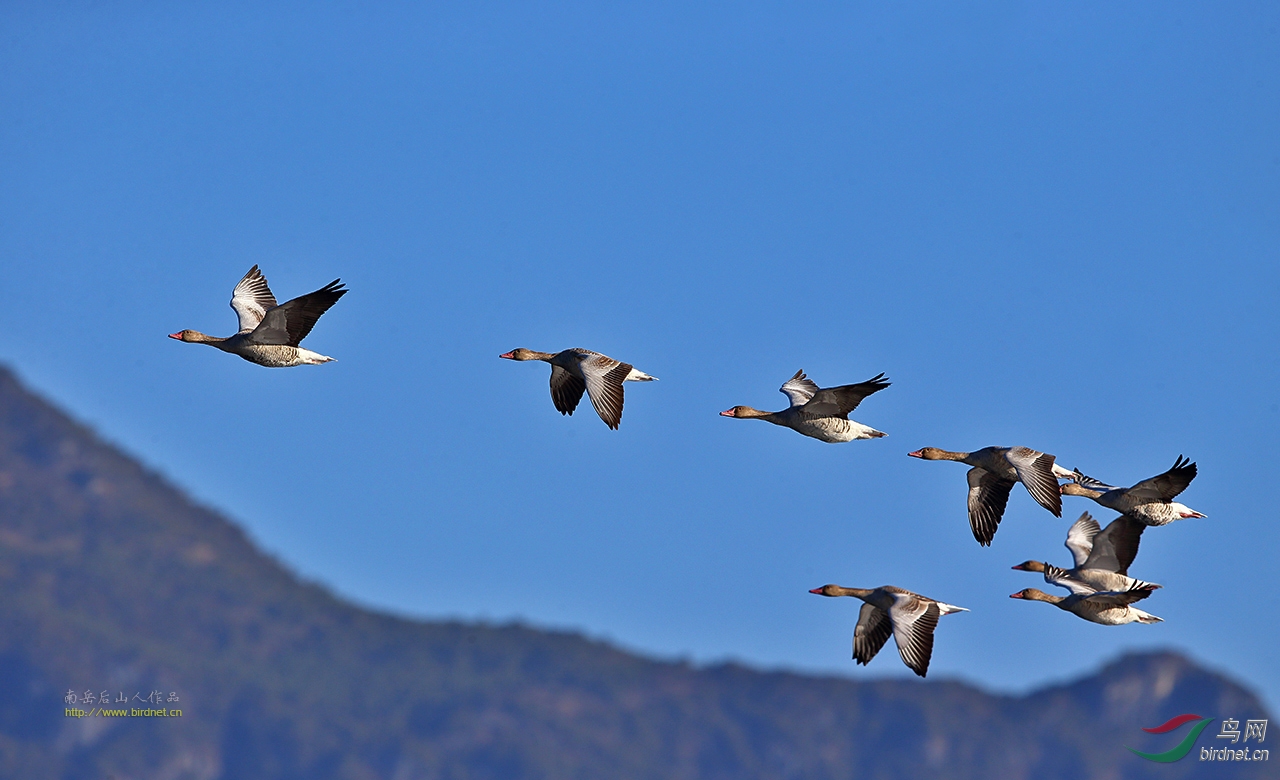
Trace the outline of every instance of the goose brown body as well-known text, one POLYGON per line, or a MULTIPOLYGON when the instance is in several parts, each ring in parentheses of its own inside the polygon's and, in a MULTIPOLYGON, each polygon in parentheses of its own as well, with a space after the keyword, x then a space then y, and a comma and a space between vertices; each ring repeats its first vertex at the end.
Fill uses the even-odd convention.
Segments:
POLYGON ((1001 521, 1013 486, 1020 481, 1035 500, 1056 516, 1061 516, 1061 499, 1058 477, 1072 474, 1055 463, 1055 456, 1020 446, 1016 447, 988 447, 972 452, 955 452, 929 446, 907 454, 912 457, 928 460, 946 460, 964 463, 972 467, 966 475, 969 486, 968 515, 974 537, 983 546, 990 545, 1001 521))
POLYGON ((1097 522, 1086 511, 1072 526, 1068 533, 1066 545, 1075 560, 1075 567, 1064 569, 1045 562, 1030 560, 1014 566, 1012 569, 1042 573, 1046 582, 1070 590, 1073 594, 1088 595, 1099 592, 1122 591, 1145 587, 1160 588, 1158 584, 1144 582, 1128 576, 1128 569, 1136 556, 1141 535, 1146 526, 1122 514, 1101 531, 1097 522))
POLYGON ((624 400, 623 383, 627 381, 653 381, 657 378, 636 369, 631 365, 590 350, 574 348, 555 353, 548 353, 520 348, 502 354, 498 357, 518 361, 541 361, 551 364, 550 390, 555 408, 564 415, 572 415, 585 391, 598 414, 608 427, 616 430, 620 425, 624 400))
POLYGON ((1142 481, 1128 488, 1110 486, 1076 471, 1070 474, 1072 481, 1061 486, 1060 491, 1064 495, 1089 497, 1099 504, 1131 517, 1148 526, 1161 526, 1184 518, 1204 518, 1205 515, 1172 500, 1187 488, 1197 474, 1197 465, 1180 455, 1174 465, 1165 472, 1142 481))
POLYGON ((168 334, 170 338, 189 343, 206 344, 265 367, 288 367, 326 363, 335 359, 301 347, 300 342, 309 334, 321 315, 334 305, 347 291, 337 279, 320 289, 278 305, 257 265, 254 265, 235 287, 230 305, 237 314, 241 330, 230 337, 215 337, 190 329, 168 334))
POLYGON ((758 419, 792 429, 804 435, 829 443, 839 443, 861 439, 885 437, 885 433, 849 419, 849 414, 868 396, 891 385, 883 373, 864 382, 829 388, 820 388, 800 370, 779 389, 792 401, 788 408, 777 412, 770 412, 740 405, 721 412, 721 416, 743 419, 758 419))
POLYGON ((864 601, 854 632, 853 657, 859 665, 865 665, 879 652, 890 636, 894 636, 902 661, 917 675, 925 677, 930 663, 933 646, 933 634, 940 616, 967 609, 934 600, 895 586, 888 585, 873 589, 852 588, 829 584, 808 592, 829 597, 851 596, 864 601))
POLYGON ((1135 602, 1150 596, 1152 588, 1148 586, 1118 592, 1100 592, 1089 595, 1074 594, 1064 597, 1047 594, 1037 589, 1030 588, 1011 594, 1011 598, 1050 603, 1083 619, 1103 625, 1121 625, 1133 622, 1152 623, 1163 622, 1160 618, 1130 605, 1135 602))

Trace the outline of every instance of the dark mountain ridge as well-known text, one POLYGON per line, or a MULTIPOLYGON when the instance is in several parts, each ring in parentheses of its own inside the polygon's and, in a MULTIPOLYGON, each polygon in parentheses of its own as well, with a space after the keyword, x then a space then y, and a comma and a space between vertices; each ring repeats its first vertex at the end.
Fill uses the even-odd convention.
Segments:
MULTIPOLYGON (((160 478, 20 386, 10 373, 0 368, 0 659, 0 776, 19 778, 502 778, 1032 778, 1185 778, 1204 770, 1194 754, 1175 764, 1149 763, 1125 750, 1167 751, 1188 731, 1152 736, 1140 731, 1183 713, 1244 719, 1267 717, 1256 697, 1242 686, 1170 652, 1125 656, 1088 677, 1018 697, 994 695, 960 682, 858 681, 754 670, 733 664, 706 668, 649 660, 573 634, 520 627, 405 620, 357 608, 297 578, 255 548, 238 527, 190 501, 160 478), (91 710, 103 689, 123 707, 182 709, 181 717, 68 717, 68 708, 91 710), (161 690, 164 705, 135 700, 161 690)), ((1275 777, 1268 763, 1215 764, 1215 777, 1275 777)))

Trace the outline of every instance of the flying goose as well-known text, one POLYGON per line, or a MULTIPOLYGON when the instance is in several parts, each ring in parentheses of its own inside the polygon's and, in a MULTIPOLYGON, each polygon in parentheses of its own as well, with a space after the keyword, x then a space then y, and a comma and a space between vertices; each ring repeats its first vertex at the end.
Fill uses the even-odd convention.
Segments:
POLYGON ((1162 622, 1162 619, 1131 606, 1136 601, 1147 598, 1154 588, 1150 584, 1118 592, 1100 592, 1089 595, 1074 594, 1064 597, 1049 595, 1032 587, 1013 594, 1009 597, 1053 604, 1088 621, 1104 625, 1120 625, 1133 622, 1152 623, 1162 622))
POLYGON ((934 630, 941 615, 970 610, 934 600, 894 586, 884 586, 874 589, 850 588, 829 584, 808 592, 829 597, 852 596, 864 600, 854 632, 853 645, 853 658, 859 665, 866 665, 880 650, 892 633, 904 664, 919 676, 926 676, 932 653, 934 630))
POLYGON ((800 370, 779 389, 790 399, 791 405, 780 412, 768 412, 740 405, 722 412, 721 416, 743 419, 761 419, 774 424, 788 427, 802 434, 829 443, 847 442, 852 440, 884 437, 884 433, 849 419, 848 415, 868 396, 889 386, 889 382, 882 373, 862 383, 821 389, 800 370))
POLYGON ((1146 526, 1136 520, 1124 515, 1119 516, 1100 532, 1098 522, 1086 511, 1069 529, 1065 545, 1073 555, 1075 564, 1072 569, 1063 569, 1044 562, 1030 560, 1012 567, 1012 569, 1043 573, 1045 582, 1068 589, 1074 594, 1089 596, 1095 593, 1113 591, 1120 592, 1142 587, 1158 588, 1162 586, 1137 580, 1127 575, 1128 569, 1136 556, 1141 535, 1146 526))
POLYGON ((1161 526, 1183 518, 1203 518, 1207 516, 1171 500, 1180 494, 1197 475, 1197 465, 1180 455, 1171 468, 1163 473, 1142 481, 1128 488, 1110 486, 1076 471, 1069 474, 1072 481, 1061 486, 1060 490, 1063 495, 1085 496, 1104 506, 1134 518, 1147 526, 1161 526))
POLYGON ((329 362, 335 359, 301 347, 300 343, 309 333, 321 315, 331 307, 347 292, 337 279, 320 289, 278 305, 256 263, 235 286, 230 304, 239 318, 239 332, 227 338, 210 336, 195 330, 182 330, 168 337, 190 343, 202 343, 241 357, 250 362, 269 367, 288 367, 329 362))
POLYGON ((551 364, 550 390, 555 408, 564 415, 572 415, 585 390, 598 414, 610 429, 618 429, 621 420, 624 400, 622 384, 626 381, 653 381, 657 378, 638 370, 628 364, 589 350, 578 348, 569 349, 553 354, 520 348, 500 355, 501 358, 519 361, 540 360, 551 364))
POLYGON ((968 503, 969 520, 974 537, 983 546, 990 545, 1003 515, 1013 484, 1021 482, 1034 499, 1056 516, 1061 516, 1061 497, 1057 478, 1069 478, 1074 474, 1055 463, 1055 456, 1019 446, 1015 447, 988 447, 972 452, 953 452, 927 446, 907 455, 927 460, 945 460, 961 462, 973 467, 966 473, 969 486, 968 503))

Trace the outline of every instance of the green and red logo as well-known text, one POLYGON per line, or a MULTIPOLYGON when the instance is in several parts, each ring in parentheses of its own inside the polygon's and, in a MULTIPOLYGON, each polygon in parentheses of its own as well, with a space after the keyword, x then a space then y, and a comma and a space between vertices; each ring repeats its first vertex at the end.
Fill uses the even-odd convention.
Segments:
POLYGON ((1180 743, 1170 750, 1160 753, 1148 753, 1126 746, 1133 753, 1145 759, 1156 762, 1165 763, 1175 762, 1183 758, 1190 752, 1201 732, 1208 726, 1212 719, 1193 714, 1182 714, 1171 719, 1162 725, 1151 728, 1142 728, 1145 733, 1162 734, 1174 731, 1188 723, 1195 722, 1189 733, 1180 743))

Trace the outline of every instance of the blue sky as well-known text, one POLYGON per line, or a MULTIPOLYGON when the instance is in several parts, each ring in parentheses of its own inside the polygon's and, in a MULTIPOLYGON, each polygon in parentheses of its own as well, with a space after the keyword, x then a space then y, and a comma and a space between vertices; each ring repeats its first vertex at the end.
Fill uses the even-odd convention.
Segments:
POLYGON ((898 585, 973 610, 941 622, 930 674, 1013 691, 1087 671, 1125 649, 1176 647, 1280 700, 1273 658, 1280 593, 1272 569, 1280 541, 1268 459, 1280 432, 1277 356, 1280 223, 1280 9, 1273 5, 948 4, 383 4, 249 4, 212 7, 9 3, 0 12, 0 260, 6 268, 0 358, 33 385, 205 502, 229 514, 293 570, 363 604, 417 617, 513 620, 582 631, 649 654, 869 677, 910 675, 891 650, 863 670, 848 660, 857 605, 808 595, 815 585, 898 585), (1166 586, 1144 605, 1166 623, 1106 628, 1007 595, 1039 580, 1009 567, 1030 557, 1066 564, 1065 529, 1092 501, 1070 497, 1059 520, 1016 490, 992 548, 979 548, 967 528, 963 466, 906 458, 921 445, 965 450, 991 445, 1031 445, 1110 483, 1132 484, 1189 455, 1201 470, 1182 500, 1210 517, 1148 531, 1132 574, 1166 586), (230 287, 256 262, 282 301, 341 277, 351 289, 306 341, 338 363, 276 371, 164 336, 183 328, 231 334, 230 287), (853 415, 889 437, 830 446, 769 425, 718 417, 733 404, 781 409, 780 384, 801 367, 824 387, 887 373, 894 383, 853 415), (550 351, 581 345, 632 363, 662 381, 629 387, 622 429, 610 432, 587 408, 564 419, 550 405, 546 368, 496 358, 519 346, 550 351))

